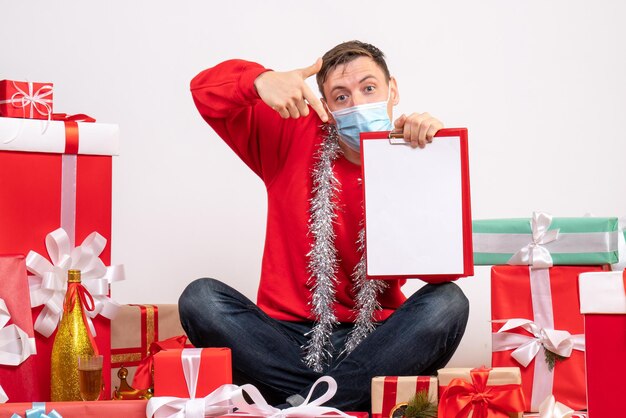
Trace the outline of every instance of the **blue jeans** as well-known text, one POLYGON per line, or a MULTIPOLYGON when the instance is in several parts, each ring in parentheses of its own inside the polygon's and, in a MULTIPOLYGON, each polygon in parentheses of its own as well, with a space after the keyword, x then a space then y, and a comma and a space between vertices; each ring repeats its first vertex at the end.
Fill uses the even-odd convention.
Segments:
MULTIPOLYGON (((449 361, 464 334, 469 312, 468 300, 455 283, 428 284, 416 292, 386 320, 378 324, 377 328, 349 355, 337 358, 353 325, 349 323, 339 324, 331 336, 334 350, 332 363, 321 373, 314 372, 302 362, 302 347, 307 341, 306 333, 311 330, 313 323, 281 321, 271 318, 247 298, 227 285, 215 279, 198 279, 187 286, 179 300, 179 309, 182 325, 192 343, 197 347, 228 347, 232 349, 233 369, 233 383, 238 384, 250 383, 258 388, 270 404, 299 404, 307 395, 313 383, 322 375, 331 375, 338 383, 338 392, 326 405, 346 411, 370 411, 371 378, 375 376, 417 375, 433 375, 449 361)), ((314 394, 314 398, 327 389, 320 385, 314 394)))

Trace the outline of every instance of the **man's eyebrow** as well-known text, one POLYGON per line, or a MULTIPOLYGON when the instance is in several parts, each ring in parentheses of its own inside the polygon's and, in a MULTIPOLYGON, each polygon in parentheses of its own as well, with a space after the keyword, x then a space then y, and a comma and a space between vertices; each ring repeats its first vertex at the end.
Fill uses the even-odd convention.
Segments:
MULTIPOLYGON (((375 75, 370 74, 368 75, 367 75, 360 80, 359 79, 359 84, 360 84, 370 79, 378 80, 375 75)), ((346 87, 342 85, 337 85, 332 88, 329 93, 332 94, 334 91, 339 90, 347 90, 347 87, 346 87)))

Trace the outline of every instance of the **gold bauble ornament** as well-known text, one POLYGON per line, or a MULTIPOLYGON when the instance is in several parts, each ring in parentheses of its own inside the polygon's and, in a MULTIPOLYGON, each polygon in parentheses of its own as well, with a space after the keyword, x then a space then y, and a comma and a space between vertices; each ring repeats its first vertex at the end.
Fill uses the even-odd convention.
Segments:
POLYGON ((64 312, 54 340, 51 358, 51 401, 81 401, 78 366, 78 356, 86 354, 92 355, 98 353, 96 345, 86 323, 86 316, 83 309, 93 310, 93 300, 91 296, 81 283, 80 270, 68 270, 68 287, 64 303, 64 312), (87 301, 91 301, 91 307, 85 306, 87 301))

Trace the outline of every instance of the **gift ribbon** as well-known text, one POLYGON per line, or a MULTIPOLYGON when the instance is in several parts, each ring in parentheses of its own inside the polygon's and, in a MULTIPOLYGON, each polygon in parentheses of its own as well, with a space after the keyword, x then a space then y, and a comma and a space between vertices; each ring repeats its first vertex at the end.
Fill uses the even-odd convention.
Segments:
MULTIPOLYGON (((398 386, 399 382, 397 376, 384 376, 382 395, 383 395, 381 413, 376 413, 372 411, 372 417, 374 418, 389 417, 389 414, 394 407, 398 404, 398 386)), ((429 394, 430 388, 430 376, 416 376, 414 393, 424 391, 429 394)), ((405 402, 409 399, 405 399, 400 402, 405 402)))
POLYGON ((53 85, 44 85, 34 92, 34 83, 27 81, 28 91, 24 91, 17 85, 15 81, 12 81, 14 87, 17 91, 9 100, 0 100, 0 104, 10 104, 16 108, 22 108, 24 119, 26 116, 26 110, 28 107, 30 111, 29 118, 33 119, 35 112, 49 119, 51 117, 52 109, 52 99, 46 98, 53 94, 53 85))
POLYGON ((453 379, 444 391, 439 401, 438 414, 442 417, 466 418, 472 411, 472 418, 508 418, 510 412, 524 411, 524 398, 521 385, 515 384, 486 386, 490 370, 488 367, 470 370, 471 384, 460 378, 453 379))
MULTIPOLYGON (((48 413, 45 412, 46 410, 45 402, 33 402, 32 408, 25 412, 25 418, 63 418, 61 414, 59 414, 56 410, 52 410, 48 413)), ((21 416, 17 414, 13 414, 10 418, 21 418, 21 416)))
POLYGON ((150 344, 149 349, 149 353, 138 365, 133 379, 132 386, 136 389, 147 389, 153 386, 152 383, 152 372, 154 361, 154 355, 162 350, 173 349, 183 349, 187 340, 186 335, 180 335, 161 341, 156 341, 150 344))
POLYGON ((584 418, 586 415, 577 413, 572 409, 561 403, 556 401, 554 395, 550 395, 539 405, 539 418, 584 418))
POLYGON ((314 383, 305 400, 300 406, 280 410, 269 405, 257 388, 250 384, 240 386, 229 384, 223 385, 207 396, 199 399, 195 398, 198 376, 200 369, 202 349, 183 349, 181 353, 181 359, 184 375, 190 398, 164 397, 152 397, 148 402, 146 410, 147 417, 164 418, 202 418, 208 416, 218 416, 232 413, 233 408, 237 408, 237 416, 261 416, 269 418, 299 417, 312 418, 328 413, 333 413, 344 418, 355 418, 334 408, 321 406, 325 402, 329 400, 335 395, 337 388, 336 380, 329 376, 323 376, 314 383), (317 385, 324 382, 328 383, 328 390, 316 399, 310 400, 317 385), (248 403, 244 396, 244 392, 252 400, 252 404, 248 403))
POLYGON ((6 326, 11 317, 8 309, 4 300, 0 297, 0 364, 12 366, 16 366, 22 363, 31 355, 36 354, 35 339, 28 336, 21 328, 14 324, 6 326))
POLYGON ((559 230, 549 230, 552 220, 552 216, 546 213, 540 212, 533 212, 531 223, 532 241, 528 244, 519 250, 508 260, 507 264, 520 265, 530 265, 536 267, 550 267, 554 264, 549 250, 542 245, 558 240, 559 230))
POLYGON ((105 266, 99 256, 106 246, 106 239, 96 232, 89 235, 80 246, 72 248, 69 235, 61 228, 49 233, 46 237, 46 246, 51 262, 34 251, 30 251, 26 258, 26 266, 33 275, 29 276, 31 307, 45 306, 35 321, 34 328, 45 337, 49 337, 56 328, 63 312, 63 303, 67 289, 67 273, 69 269, 81 270, 81 277, 82 283, 92 296, 94 301, 94 311, 86 311, 88 327, 92 333, 96 335, 92 320, 99 314, 110 319, 114 318, 121 306, 108 297, 108 290, 111 283, 125 279, 123 266, 105 266))
MULTIPOLYGON (((539 268, 529 267, 529 279, 534 319, 533 327, 518 318, 508 325, 521 325, 539 332, 542 341, 548 341, 547 335, 552 334, 553 340, 548 343, 555 349, 566 335, 561 332, 554 332, 554 322, 551 293, 549 268, 539 268), (551 330, 547 334, 545 330, 551 330), (543 336, 541 330, 545 331, 543 336)), ((516 337, 510 336, 493 338, 497 349, 501 338, 507 339, 506 344, 510 344, 509 349, 516 348, 513 342, 518 343, 520 348, 525 344, 530 343, 516 354, 515 358, 519 362, 533 361, 530 355, 534 353, 535 363, 531 399, 531 411, 537 411, 540 403, 552 393, 554 376, 553 371, 549 370, 545 355, 545 351, 540 349, 535 338, 529 337, 533 340, 527 340, 521 335, 516 337)), ((580 339, 580 335, 574 335, 569 342, 565 339, 565 347, 572 343, 572 349, 584 350, 584 337, 580 339)))
MULTIPOLYGON (((507 321, 497 332, 493 334, 493 346, 492 351, 505 351, 513 349, 511 356, 519 363, 526 368, 537 355, 542 347, 562 357, 570 357, 573 349, 584 351, 585 347, 585 342, 583 334, 572 335, 567 331, 542 328, 532 321, 527 319, 515 318, 507 321), (516 329, 522 329, 532 334, 532 337, 522 334, 504 332, 516 329)), ((495 322, 505 322, 496 320, 495 322)))
POLYGON ((6 393, 0 384, 0 403, 6 403, 8 400, 9 399, 6 393))
MULTIPOLYGON (((92 296, 82 284, 83 283, 68 283, 68 287, 64 305, 64 314, 69 314, 74 307, 77 301, 82 306, 81 312, 84 324, 87 325, 89 324, 88 318, 86 312, 92 312, 94 309, 94 300, 92 296)), ((95 333, 95 329, 92 333, 93 326, 87 328, 87 333, 92 347, 94 351, 94 355, 98 355, 99 353, 94 337, 95 333)))
POLYGON ((475 254, 514 254, 506 263, 520 265, 532 265, 536 267, 549 267, 553 265, 551 253, 560 254, 593 253, 604 253, 618 251, 618 231, 602 232, 562 232, 556 229, 549 230, 552 220, 552 216, 543 212, 533 212, 533 216, 530 222, 531 226, 531 242, 528 242, 529 233, 491 233, 473 232, 473 250, 475 254))

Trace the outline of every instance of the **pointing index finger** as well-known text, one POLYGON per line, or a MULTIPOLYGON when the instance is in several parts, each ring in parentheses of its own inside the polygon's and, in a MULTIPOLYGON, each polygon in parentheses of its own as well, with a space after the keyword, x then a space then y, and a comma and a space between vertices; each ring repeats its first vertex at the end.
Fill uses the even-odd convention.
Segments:
POLYGON ((303 90, 303 95, 313 109, 318 115, 323 122, 328 122, 328 116, 320 99, 313 93, 306 83, 303 90))

